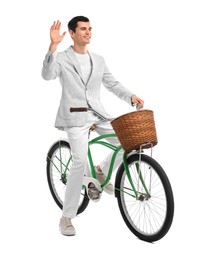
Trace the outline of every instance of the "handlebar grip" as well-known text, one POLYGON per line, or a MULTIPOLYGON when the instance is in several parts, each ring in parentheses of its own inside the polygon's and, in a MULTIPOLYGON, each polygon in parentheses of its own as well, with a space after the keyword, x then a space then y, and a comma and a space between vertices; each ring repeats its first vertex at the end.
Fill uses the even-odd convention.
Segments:
POLYGON ((70 112, 87 112, 88 108, 83 107, 79 107, 75 108, 71 107, 70 110, 70 112))

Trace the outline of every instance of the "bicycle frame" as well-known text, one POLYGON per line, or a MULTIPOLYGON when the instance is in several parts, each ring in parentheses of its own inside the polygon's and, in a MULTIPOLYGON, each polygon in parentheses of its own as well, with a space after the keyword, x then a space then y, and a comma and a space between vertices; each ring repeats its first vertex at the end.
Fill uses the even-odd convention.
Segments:
MULTIPOLYGON (((122 145, 116 146, 108 142, 103 140, 104 139, 115 137, 116 139, 117 135, 114 133, 110 133, 112 134, 107 134, 99 136, 89 141, 88 158, 90 166, 91 172, 93 178, 97 179, 93 160, 91 151, 90 146, 95 145, 95 144, 102 145, 114 151, 111 160, 108 172, 106 178, 106 180, 101 185, 102 190, 109 182, 112 176, 113 169, 116 157, 118 153, 122 150, 122 145)), ((121 191, 123 192, 138 199, 141 194, 142 193, 138 192, 132 180, 127 161, 128 155, 129 154, 124 151, 123 156, 123 162, 126 174, 130 184, 134 193, 134 195, 129 193, 125 191, 121 191)), ((61 148, 59 154, 60 158, 56 157, 60 163, 60 169, 61 177, 62 181, 66 184, 66 173, 68 169, 69 164, 72 159, 71 155, 66 165, 62 161, 61 148), (63 169, 64 167, 64 171, 62 171, 63 169)), ((147 194, 148 195, 150 194, 149 193, 144 181, 141 171, 139 166, 140 162, 138 162, 137 169, 138 174, 142 184, 147 194)), ((52 162, 53 164, 58 171, 59 171, 58 167, 52 162)), ((51 158, 47 158, 50 159, 51 161, 51 158)))
MULTIPOLYGON (((102 183, 101 188, 103 188, 107 185, 110 180, 111 179, 114 165, 117 154, 122 150, 122 146, 121 145, 117 146, 113 145, 108 142, 102 140, 108 138, 117 137, 117 135, 113 133, 114 134, 108 134, 102 135, 93 139, 89 142, 88 157, 93 178, 97 179, 95 170, 92 156, 90 148, 91 145, 97 144, 102 145, 114 151, 113 155, 112 156, 108 172, 106 179, 104 183, 102 183)), ((124 151, 123 158, 123 162, 126 174, 128 178, 134 192, 136 200, 137 199, 138 199, 140 194, 135 187, 131 177, 127 162, 127 158, 128 154, 124 151)), ((146 186, 140 170, 139 164, 138 162, 137 169, 139 176, 139 178, 147 194, 148 195, 150 195, 146 186)), ((133 195, 128 193, 128 194, 132 196, 133 195)), ((127 193, 128 192, 122 191, 123 192, 127 193)))

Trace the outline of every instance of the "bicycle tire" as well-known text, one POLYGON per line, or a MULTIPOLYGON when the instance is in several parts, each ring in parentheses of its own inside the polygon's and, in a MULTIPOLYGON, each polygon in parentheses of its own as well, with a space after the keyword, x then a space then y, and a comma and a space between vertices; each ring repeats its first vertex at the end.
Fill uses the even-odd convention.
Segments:
MULTIPOLYGON (((141 158, 141 163, 139 167, 143 176, 143 180, 145 180, 145 187, 147 183, 151 188, 149 200, 146 194, 145 196, 144 186, 140 184, 141 194, 138 199, 133 198, 134 193, 132 189, 128 178, 125 172, 123 162, 117 172, 115 186, 115 195, 117 198, 119 208, 124 221, 133 234, 137 236, 140 239, 147 242, 154 242, 164 237, 170 228, 173 220, 174 210, 174 201, 172 189, 170 183, 166 174, 162 167, 152 158, 142 153, 141 158)), ((134 153, 127 158, 127 163, 134 183, 137 177, 137 183, 138 181, 138 168, 139 154, 134 153), (135 170, 136 176, 134 173, 135 170)))
MULTIPOLYGON (((66 183, 61 180, 61 176, 58 176, 62 170, 60 169, 59 168, 59 172, 56 172, 57 169, 54 170, 54 166, 53 162, 54 156, 58 151, 58 149, 62 149, 64 152, 64 149, 70 153, 70 146, 68 142, 63 140, 60 140, 55 143, 49 150, 47 156, 47 163, 46 167, 47 175, 47 180, 49 187, 51 193, 54 200, 60 209, 64 208, 63 207, 63 202, 65 190, 66 183), (58 192, 58 186, 61 186, 62 192, 61 190, 61 195, 59 190, 58 192), (56 180, 56 184, 54 178, 55 173, 57 175, 56 180)), ((89 201, 89 199, 87 195, 86 189, 84 189, 84 193, 81 193, 79 207, 77 213, 77 215, 81 213, 87 208, 89 201)), ((62 162, 63 165, 66 165, 66 161, 70 158, 68 156, 68 159, 66 154, 65 158, 65 162, 62 162)), ((60 158, 57 160, 61 161, 60 158)), ((63 157, 62 160, 64 160, 63 157)), ((58 169, 57 165, 56 166, 58 169)))

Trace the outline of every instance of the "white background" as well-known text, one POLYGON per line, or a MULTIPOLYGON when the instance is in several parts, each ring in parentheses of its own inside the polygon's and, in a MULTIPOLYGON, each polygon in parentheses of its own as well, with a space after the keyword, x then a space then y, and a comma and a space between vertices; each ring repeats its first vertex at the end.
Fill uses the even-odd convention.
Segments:
MULTIPOLYGON (((0 89, 1 137, 1 179, 0 186, 1 212, 0 217, 1 259, 77 259, 81 257, 88 259, 106 259, 111 258, 126 259, 132 257, 139 259, 165 259, 190 258, 205 259, 207 254, 206 246, 207 224, 207 131, 207 95, 205 91, 208 85, 207 73, 208 69, 208 39, 207 35, 208 19, 207 1, 197 0, 121 1, 108 0, 102 1, 83 0, 75 1, 55 0, 41 1, 10 0, 1 3, 0 11, 1 33, 0 48, 1 84, 0 89), (53 127, 61 91, 58 80, 47 82, 40 77, 42 63, 49 46, 49 29, 54 20, 62 20, 62 31, 67 30, 67 22, 75 15, 84 15, 90 18, 93 29, 93 39, 88 49, 103 55, 112 73, 124 85, 145 100, 145 108, 154 110, 159 142, 154 151, 154 156, 161 164, 167 173, 173 188, 175 199, 175 214, 173 224, 168 234, 161 240, 153 244, 148 244, 137 239, 127 228, 120 215, 116 199, 105 194, 100 202, 96 204, 91 202, 85 212, 73 221, 78 232, 75 237, 64 237, 59 234, 58 225, 61 212, 52 199, 48 189, 45 170, 47 150, 54 141, 66 135, 53 127)), ((103 102, 109 113, 116 116, 133 109, 109 93, 103 90, 103 102)), ((72 43, 68 33, 59 48, 60 51, 66 49, 72 43)))

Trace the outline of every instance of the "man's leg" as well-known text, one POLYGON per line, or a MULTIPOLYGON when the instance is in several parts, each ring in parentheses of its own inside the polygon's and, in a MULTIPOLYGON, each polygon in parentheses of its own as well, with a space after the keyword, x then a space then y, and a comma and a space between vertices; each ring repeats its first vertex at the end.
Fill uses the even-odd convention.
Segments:
POLYGON ((73 127, 67 128, 66 132, 67 132, 72 155, 72 164, 67 181, 65 196, 65 199, 63 205, 62 217, 60 220, 59 226, 60 232, 64 235, 75 235, 75 229, 71 222, 71 218, 74 218, 76 216, 78 209, 83 180, 84 175, 86 170, 87 159, 88 145, 88 134, 89 128, 87 124, 86 126, 82 127, 73 127))
POLYGON ((82 187, 83 179, 86 169, 87 160, 88 146, 88 133, 89 127, 83 126, 85 127, 72 127, 67 129, 68 138, 71 149, 72 155, 72 159, 73 161, 70 170, 67 182, 65 196, 65 200, 64 200, 62 216, 68 218, 73 218, 76 216, 78 208, 81 191, 82 187))

